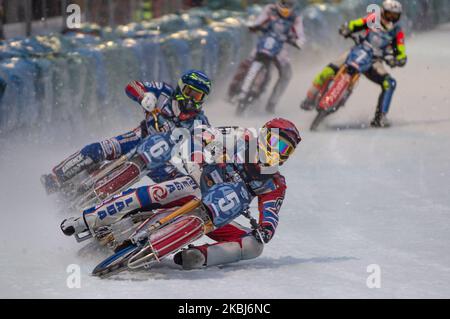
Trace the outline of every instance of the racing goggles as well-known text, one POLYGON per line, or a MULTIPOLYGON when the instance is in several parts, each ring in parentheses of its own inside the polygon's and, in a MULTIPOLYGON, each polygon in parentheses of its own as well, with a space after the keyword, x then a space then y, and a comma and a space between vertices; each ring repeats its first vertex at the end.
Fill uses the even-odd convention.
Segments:
POLYGON ((182 91, 182 93, 185 98, 190 99, 197 103, 202 103, 205 98, 206 94, 195 88, 189 85, 185 85, 182 91))
POLYGON ((278 151, 278 152, 282 158, 284 157, 286 158, 290 156, 294 151, 295 149, 291 143, 288 140, 281 136, 277 134, 269 133, 268 136, 268 145, 270 149, 274 151, 278 151))
POLYGON ((261 145, 261 149, 264 151, 265 155, 266 164, 271 166, 284 163, 295 150, 294 146, 289 140, 284 137, 272 132, 268 132, 265 143, 267 145, 261 145))
POLYGON ((284 0, 278 2, 278 10, 281 16, 285 17, 286 18, 290 16, 293 10, 294 4, 292 1, 287 0, 282 1, 284 0))
POLYGON ((385 19, 390 22, 396 23, 397 22, 400 20, 401 14, 399 13, 389 11, 385 11, 384 14, 385 19))

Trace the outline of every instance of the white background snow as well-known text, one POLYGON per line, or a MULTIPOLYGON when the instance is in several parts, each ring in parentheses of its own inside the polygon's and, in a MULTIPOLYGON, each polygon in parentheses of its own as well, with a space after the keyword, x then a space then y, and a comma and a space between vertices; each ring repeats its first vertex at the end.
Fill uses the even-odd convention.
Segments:
MULTIPOLYGON (((39 182, 39 177, 65 156, 89 142, 122 133, 137 123, 138 110, 134 119, 126 119, 109 128, 89 129, 75 135, 68 129, 55 123, 46 136, 34 134, 0 139, 0 298, 47 298, 349 298, 450 298, 450 25, 445 25, 434 31, 416 35, 408 40, 409 65, 393 72, 399 84, 390 115, 394 127, 384 130, 364 129, 373 115, 379 88, 363 79, 346 107, 327 120, 321 132, 311 133, 307 130, 314 114, 301 111, 298 106, 316 72, 339 52, 330 52, 321 61, 308 59, 300 54, 300 62, 295 65, 295 76, 276 114, 294 120, 303 133, 303 142, 293 158, 282 170, 287 178, 288 190, 276 235, 258 259, 204 270, 182 271, 168 260, 149 273, 124 274, 116 278, 102 280, 90 276, 91 269, 108 254, 92 244, 79 244, 60 233, 59 224, 67 214, 62 212, 53 199, 46 196, 39 182), (367 266, 375 263, 381 267, 381 289, 369 289, 366 284, 367 266), (67 268, 71 263, 81 266, 81 289, 69 289, 66 284, 67 268)), ((214 125, 260 126, 270 117, 256 108, 244 118, 233 118, 233 108, 220 100, 213 98, 207 112, 214 125)), ((227 88, 215 86, 216 92, 223 92, 227 88)))

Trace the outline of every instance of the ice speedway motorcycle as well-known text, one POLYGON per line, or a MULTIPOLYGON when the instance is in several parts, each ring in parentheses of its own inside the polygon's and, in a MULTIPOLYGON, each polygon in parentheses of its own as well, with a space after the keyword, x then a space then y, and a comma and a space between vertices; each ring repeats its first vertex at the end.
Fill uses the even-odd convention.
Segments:
MULTIPOLYGON (((318 126, 326 117, 340 109, 346 103, 360 79, 361 75, 369 70, 376 59, 380 59, 386 62, 392 67, 394 67, 391 61, 395 59, 392 47, 386 47, 383 51, 383 55, 377 56, 374 49, 371 44, 365 41, 365 37, 358 35, 351 35, 350 37, 356 44, 351 50, 345 62, 340 68, 336 75, 327 82, 317 96, 315 109, 317 110, 317 114, 310 127, 311 132, 317 130, 318 126)), ((375 37, 378 33, 372 33, 375 37)))
MULTIPOLYGON (((234 210, 228 203, 224 204, 223 191, 223 186, 219 184, 210 194, 201 200, 197 197, 178 208, 158 209, 151 211, 135 211, 131 212, 109 226, 102 226, 96 229, 88 229, 83 233, 74 235, 79 243, 94 237, 99 243, 112 249, 115 253, 103 261, 94 268, 92 275, 100 277, 107 277, 125 270, 131 271, 149 268, 158 263, 164 258, 180 250, 216 229, 210 214, 206 206, 214 207, 218 205, 217 209, 233 216, 242 215, 249 219, 253 229, 258 233, 259 229, 258 223, 250 214, 248 210, 243 212, 234 210)), ((160 152, 151 155, 152 149, 161 147, 162 140, 156 134, 148 138, 145 144, 140 147, 137 153, 146 158, 146 165, 154 166, 166 162, 168 158, 161 158, 160 152)), ((229 186, 225 186, 229 192, 229 186)), ((231 217, 227 215, 227 220, 231 217)), ((192 177, 192 181, 196 183, 192 177)))
POLYGON ((80 211, 87 207, 94 206, 113 197, 115 195, 127 189, 139 181, 150 172, 142 158, 137 151, 139 147, 143 146, 147 143, 152 133, 148 132, 146 137, 134 148, 128 153, 113 161, 106 161, 99 163, 75 176, 69 180, 63 183, 57 193, 64 204, 71 210, 80 211))
MULTIPOLYGON (((92 272, 94 276, 105 278, 126 270, 133 271, 147 269, 158 263, 164 258, 177 252, 191 244, 206 234, 212 232, 215 228, 209 214, 203 204, 199 199, 194 199, 174 211, 156 213, 153 217, 149 217, 137 225, 133 227, 130 219, 125 219, 122 223, 125 225, 116 225, 116 229, 109 233, 107 237, 108 242, 124 240, 115 249, 115 253, 96 266, 92 272), (116 234, 120 237, 114 237, 116 234)), ((249 219, 253 229, 258 233, 260 229, 257 222, 247 211, 242 214, 249 219)))
MULTIPOLYGON (((152 143, 150 138, 154 132, 148 135, 134 148, 128 153, 113 161, 105 161, 94 166, 88 170, 84 171, 62 184, 59 191, 59 195, 63 202, 69 210, 80 211, 87 207, 91 207, 108 200, 114 196, 129 188, 151 172, 142 157, 138 152, 139 148, 144 148, 152 143)), ((217 127, 216 130, 220 131, 224 138, 230 134, 230 131, 237 129, 236 127, 217 127)), ((217 143, 212 143, 209 148, 217 147, 217 143)), ((224 145, 225 141, 221 141, 221 145, 224 145)), ((180 163, 182 168, 185 163, 180 163)), ((182 157, 179 158, 183 162, 182 157)), ((160 132, 157 129, 156 133, 160 132)))
MULTIPOLYGON (((94 206, 99 203, 108 199, 133 185, 149 173, 144 162, 138 155, 135 149, 113 161, 106 161, 84 171, 62 184, 58 193, 59 197, 70 209, 79 211, 88 206, 94 206)), ((142 143, 145 143, 145 138, 142 143)))
POLYGON ((199 239, 204 235, 214 230, 212 222, 206 210, 199 199, 195 199, 172 212, 157 212, 143 220, 144 216, 139 214, 134 218, 129 218, 112 225, 111 229, 101 239, 105 243, 110 245, 115 244, 114 254, 98 264, 92 272, 93 275, 104 278, 118 273, 125 270, 132 270, 147 269, 157 263, 162 259, 178 251, 199 239), (142 219, 140 223, 135 218, 142 219))
POLYGON ((237 103, 236 115, 240 115, 257 99, 264 93, 271 78, 271 67, 279 53, 283 50, 285 42, 295 47, 300 50, 300 48, 294 41, 290 40, 285 41, 272 32, 264 35, 258 40, 256 54, 253 60, 248 60, 248 59, 241 63, 239 70, 228 90, 228 99, 233 103, 237 103), (246 91, 245 97, 241 97, 242 87, 248 88, 246 91))

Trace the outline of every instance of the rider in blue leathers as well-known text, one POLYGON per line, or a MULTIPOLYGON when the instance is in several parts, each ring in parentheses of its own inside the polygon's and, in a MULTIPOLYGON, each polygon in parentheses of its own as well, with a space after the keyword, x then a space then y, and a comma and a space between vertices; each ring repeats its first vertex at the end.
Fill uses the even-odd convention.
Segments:
MULTIPOLYGON (((296 1, 292 0, 279 0, 274 4, 268 4, 253 24, 249 26, 251 32, 262 31, 264 35, 269 34, 272 36, 276 36, 278 41, 282 43, 289 43, 300 49, 305 42, 305 38, 303 28, 303 20, 295 8, 296 1)), ((279 78, 274 88, 265 109, 270 113, 273 113, 277 104, 288 85, 292 76, 292 69, 288 54, 287 46, 283 46, 282 50, 278 53, 275 59, 275 65, 279 73, 279 78)), ((230 96, 237 94, 239 100, 244 99, 249 90, 250 83, 252 83, 257 72, 252 72, 251 68, 252 62, 256 58, 257 50, 252 53, 250 58, 241 63, 230 87, 230 96), (242 77, 245 73, 245 78, 242 77)))
MULTIPOLYGON (((192 70, 182 75, 175 90, 169 84, 162 82, 145 82, 133 81, 128 84, 125 90, 127 95, 142 106, 146 117, 137 128, 129 132, 103 141, 89 144, 54 167, 51 174, 43 175, 41 180, 48 193, 58 192, 63 184, 82 172, 89 169, 106 160, 114 160, 127 153, 137 146, 145 136, 158 132, 168 132, 178 127, 193 130, 195 125, 205 125, 209 126, 209 122, 202 109, 203 104, 211 89, 211 81, 203 72, 192 70)), ((157 182, 175 177, 179 172, 175 170, 157 173, 148 175, 157 182)))
MULTIPOLYGON (((301 140, 300 134, 294 123, 282 118, 275 118, 265 124, 258 135, 245 133, 241 136, 239 146, 226 156, 230 156, 231 160, 195 161, 190 164, 200 167, 188 176, 160 183, 128 190, 101 204, 85 210, 81 217, 70 218, 63 221, 61 228, 65 235, 78 235, 89 230, 92 234, 98 229, 114 224, 133 213, 179 207, 196 198, 200 199, 208 212, 215 230, 207 235, 217 243, 190 247, 174 255, 174 261, 185 269, 190 269, 229 263, 258 257, 262 252, 264 245, 272 239, 278 225, 280 211, 286 192, 286 181, 277 168, 284 164, 294 152, 301 140), (253 231, 233 221, 237 217, 246 212, 251 202, 257 197, 259 216, 257 231, 253 231)), ((166 134, 155 134, 138 147, 138 151, 146 160, 147 166, 163 168, 166 164, 170 150, 173 146, 173 139, 166 134), (153 149, 153 145, 163 145, 166 152, 150 154, 145 150, 153 149)), ((131 238, 134 242, 149 237, 144 230, 131 238)), ((223 158, 220 152, 218 158, 223 158)))

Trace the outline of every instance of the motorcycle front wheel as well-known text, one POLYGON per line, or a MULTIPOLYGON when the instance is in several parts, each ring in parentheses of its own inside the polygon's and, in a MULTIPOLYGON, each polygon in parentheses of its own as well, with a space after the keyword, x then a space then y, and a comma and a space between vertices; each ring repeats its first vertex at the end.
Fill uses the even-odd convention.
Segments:
POLYGON ((133 256, 139 252, 141 248, 140 248, 132 244, 118 251, 113 255, 106 259, 98 265, 95 268, 92 272, 92 275, 102 278, 108 277, 114 274, 116 274, 124 270, 128 269, 127 264, 128 260, 133 256))

